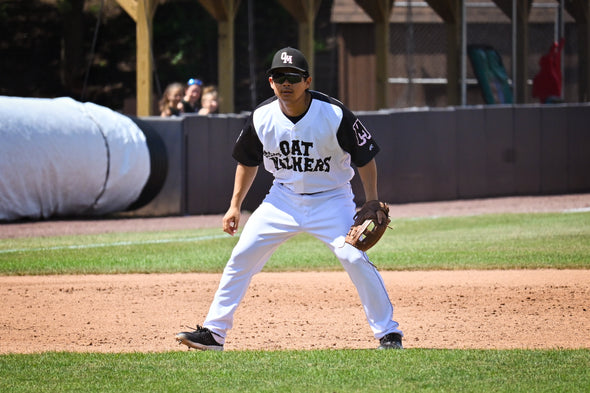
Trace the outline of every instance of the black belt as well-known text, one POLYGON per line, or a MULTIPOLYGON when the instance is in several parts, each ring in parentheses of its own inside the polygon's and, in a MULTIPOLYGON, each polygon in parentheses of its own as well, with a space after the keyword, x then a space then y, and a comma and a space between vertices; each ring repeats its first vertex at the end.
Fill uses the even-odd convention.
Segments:
MULTIPOLYGON (((297 193, 298 195, 309 196, 319 194, 324 192, 326 191, 318 191, 320 192, 308 193, 297 193)), ((285 187, 286 187, 284 183, 278 183, 281 185, 285 187)))

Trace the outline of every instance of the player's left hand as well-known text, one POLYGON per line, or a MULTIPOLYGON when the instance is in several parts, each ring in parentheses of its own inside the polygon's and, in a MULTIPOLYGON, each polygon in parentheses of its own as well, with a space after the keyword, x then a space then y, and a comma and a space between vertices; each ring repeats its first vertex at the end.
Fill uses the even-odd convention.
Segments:
POLYGON ((362 251, 366 251, 375 245, 382 237, 390 222, 389 213, 389 208, 386 203, 375 200, 371 200, 366 202, 354 217, 355 221, 351 227, 346 237, 345 242, 350 244, 362 251))
POLYGON ((377 221, 380 225, 387 221, 388 222, 390 221, 387 213, 383 210, 377 210, 376 215, 377 217, 377 221))

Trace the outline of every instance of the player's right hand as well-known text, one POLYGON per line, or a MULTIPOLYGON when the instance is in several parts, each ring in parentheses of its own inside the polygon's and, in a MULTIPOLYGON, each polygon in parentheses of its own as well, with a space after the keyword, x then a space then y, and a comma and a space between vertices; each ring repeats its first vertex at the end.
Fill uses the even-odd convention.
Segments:
POLYGON ((223 226, 223 231, 231 235, 232 236, 236 234, 238 230, 239 223, 240 217, 240 213, 239 209, 234 208, 230 208, 226 213, 223 218, 222 224, 223 226))

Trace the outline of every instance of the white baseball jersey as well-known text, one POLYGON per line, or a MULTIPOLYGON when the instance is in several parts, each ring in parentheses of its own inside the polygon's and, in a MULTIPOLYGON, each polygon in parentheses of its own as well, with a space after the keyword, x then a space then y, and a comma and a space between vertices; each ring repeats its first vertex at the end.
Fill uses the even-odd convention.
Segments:
POLYGON ((286 116, 281 110, 276 96, 265 101, 254 110, 246 122, 234 148, 233 157, 239 162, 248 166, 257 166, 263 162, 265 169, 273 174, 276 182, 281 183, 295 193, 310 194, 334 189, 348 183, 354 175, 354 170, 350 167, 351 162, 357 166, 364 166, 378 153, 379 147, 357 117, 340 102, 322 93, 311 91, 312 100, 308 110, 296 122, 286 116))

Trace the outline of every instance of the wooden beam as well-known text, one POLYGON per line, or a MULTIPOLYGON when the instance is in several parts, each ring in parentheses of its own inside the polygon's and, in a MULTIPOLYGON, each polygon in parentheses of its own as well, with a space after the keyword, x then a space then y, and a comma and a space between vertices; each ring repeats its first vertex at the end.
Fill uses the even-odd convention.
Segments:
POLYGON ((389 21, 390 16, 392 8, 393 8, 394 0, 354 0, 371 18, 374 22, 381 21, 379 22, 389 21))
POLYGON ((233 20, 233 16, 231 14, 231 7, 234 2, 225 0, 199 0, 199 2, 207 11, 212 17, 218 21, 226 21, 233 20))
POLYGON ((493 0, 493 1, 500 10, 510 19, 512 18, 512 6, 513 0, 493 0))
POLYGON ((375 24, 375 49, 376 53, 375 76, 375 110, 382 109, 390 107, 389 98, 389 92, 390 88, 388 82, 390 45, 389 22, 394 0, 355 0, 356 3, 371 17, 375 24))
POLYGON ((137 0, 117 0, 118 3, 131 18, 136 22, 137 20, 137 0))
MULTIPOLYGON (((298 48, 307 58, 310 70, 310 73, 313 77, 315 58, 314 47, 315 25, 315 20, 322 0, 277 0, 295 19, 298 23, 298 48)), ((313 88, 313 78, 311 87, 313 88)))
POLYGON ((153 115, 153 81, 152 46, 153 18, 159 2, 159 0, 116 0, 119 4, 129 15, 136 22, 136 95, 137 107, 136 112, 137 116, 148 116, 153 115))
POLYGON ((454 0, 427 0, 428 5, 442 18, 445 23, 450 24, 461 24, 460 16, 461 18, 460 8, 461 4, 454 0))
POLYGON ((277 0, 298 22, 308 22, 311 14, 314 19, 317 13, 322 0, 277 0))
POLYGON ((235 111, 234 94, 235 77, 234 73, 235 69, 234 53, 235 33, 234 24, 240 0, 199 0, 200 4, 215 18, 218 23, 218 90, 221 98, 219 112, 222 113, 232 113, 235 111))

